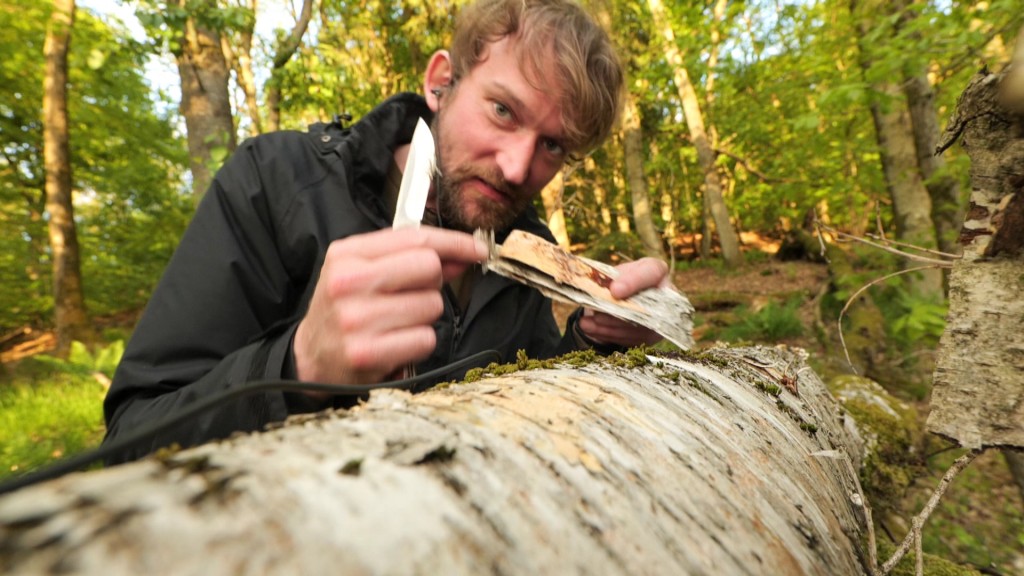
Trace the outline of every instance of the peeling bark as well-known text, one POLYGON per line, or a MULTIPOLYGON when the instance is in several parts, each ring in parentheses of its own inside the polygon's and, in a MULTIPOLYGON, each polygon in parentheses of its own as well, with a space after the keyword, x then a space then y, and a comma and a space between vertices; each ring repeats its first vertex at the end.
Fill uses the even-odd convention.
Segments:
POLYGON ((692 360, 619 357, 620 368, 608 363, 548 368, 436 389, 416 396, 383 390, 355 409, 293 418, 279 428, 121 466, 57 480, 0 498, 0 570, 13 573, 194 574, 242 573, 499 574, 866 574, 856 473, 858 448, 836 403, 819 380, 791 351, 756 348, 713 351, 692 360))
POLYGON ((940 151, 960 138, 971 161, 970 177, 972 190, 968 214, 961 233, 964 257, 954 265, 950 279, 950 295, 947 328, 939 344, 931 411, 927 423, 929 430, 954 439, 965 447, 1000 446, 1024 447, 1024 333, 1024 300, 1020 298, 1024 280, 1024 114, 1007 109, 1000 99, 1000 84, 1012 76, 1012 68, 999 74, 978 73, 966 88, 949 123, 940 151))

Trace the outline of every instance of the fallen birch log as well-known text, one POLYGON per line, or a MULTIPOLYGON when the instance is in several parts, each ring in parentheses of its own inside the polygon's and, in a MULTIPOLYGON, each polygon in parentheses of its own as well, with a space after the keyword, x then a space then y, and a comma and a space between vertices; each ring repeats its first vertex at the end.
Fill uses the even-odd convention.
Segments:
POLYGON ((566 364, 449 386, 414 396, 399 391, 379 391, 357 409, 294 418, 277 428, 113 468, 70 476, 0 497, 0 571, 5 573, 202 574, 610 574, 866 574, 863 519, 855 473, 860 448, 840 409, 816 375, 792 353, 771 348, 718 349, 685 359, 651 358, 636 354, 574 367, 566 364))

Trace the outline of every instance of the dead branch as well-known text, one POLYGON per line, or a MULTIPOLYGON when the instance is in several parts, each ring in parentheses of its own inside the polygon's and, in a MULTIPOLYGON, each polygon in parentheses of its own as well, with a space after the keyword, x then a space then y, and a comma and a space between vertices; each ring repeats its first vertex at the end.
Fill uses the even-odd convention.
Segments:
POLYGON ((731 158, 744 167, 744 169, 753 174, 766 183, 799 183, 799 180, 777 178, 766 174, 753 166, 744 158, 728 150, 720 148, 715 148, 715 152, 731 158))
POLYGON ((940 481, 935 491, 920 513, 913 518, 911 531, 907 535, 900 547, 883 565, 879 574, 883 576, 890 573, 913 545, 915 549, 916 559, 916 575, 921 576, 923 572, 921 541, 921 534, 924 524, 937 506, 939 501, 957 475, 965 469, 976 457, 985 452, 986 448, 978 448, 969 451, 956 460, 940 481))
POLYGON ((906 248, 919 251, 920 252, 950 259, 960 259, 962 255, 949 253, 937 250, 918 246, 911 244, 888 239, 884 234, 877 235, 868 233, 866 237, 880 242, 888 246, 892 246, 906 248))
POLYGON ((819 230, 824 229, 838 238, 861 243, 907 259, 911 261, 927 264, 931 267, 952 268, 952 260, 959 259, 960 256, 896 241, 887 239, 883 234, 877 236, 869 234, 868 237, 878 241, 873 241, 837 230, 816 219, 815 223, 819 230), (901 250, 895 247, 910 249, 925 253, 936 255, 950 260, 927 257, 901 250))

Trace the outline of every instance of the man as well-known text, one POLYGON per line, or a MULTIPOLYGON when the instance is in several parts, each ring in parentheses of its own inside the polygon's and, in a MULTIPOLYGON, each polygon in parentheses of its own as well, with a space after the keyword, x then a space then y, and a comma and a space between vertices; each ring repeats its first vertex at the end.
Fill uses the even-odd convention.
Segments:
MULTIPOLYGON (((494 229, 500 242, 513 227, 552 238, 530 203, 573 154, 586 153, 607 138, 619 108, 623 74, 606 35, 572 0, 484 0, 463 10, 449 51, 433 54, 424 76, 424 96, 401 94, 386 101, 348 130, 335 124, 313 126, 308 134, 284 131, 246 141, 218 173, 133 334, 104 405, 110 442, 202 398, 261 379, 287 378, 345 386, 385 381, 413 363, 421 373, 485 350, 495 350, 511 362, 519 349, 538 359, 589 346, 627 346, 659 340, 653 332, 603 314, 577 311, 563 336, 553 320, 550 301, 531 288, 479 270, 487 250, 468 234, 476 228, 494 229), (430 225, 417 230, 390 229, 397 189, 415 122, 420 117, 431 119, 441 176, 435 178, 428 203, 430 225)), ((224 404, 113 458, 112 462, 135 458, 172 441, 185 446, 261 427, 288 415, 343 404, 326 393, 261 392, 224 404)), ((609 288, 619 298, 667 282, 667 266, 658 260, 644 259, 620 267, 621 276, 609 288)))

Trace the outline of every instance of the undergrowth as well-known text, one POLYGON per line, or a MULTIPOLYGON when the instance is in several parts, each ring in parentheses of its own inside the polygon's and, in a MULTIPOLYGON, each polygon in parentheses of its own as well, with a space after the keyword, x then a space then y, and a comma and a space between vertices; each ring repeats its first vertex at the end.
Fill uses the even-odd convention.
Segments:
POLYGON ((804 332, 804 326, 796 313, 801 303, 796 299, 792 299, 782 305, 772 301, 755 311, 748 307, 740 307, 735 311, 735 322, 723 329, 720 335, 721 339, 732 342, 746 341, 765 342, 774 342, 791 338, 802 336, 804 332))
POLYGON ((0 478, 38 468, 66 455, 77 453, 98 445, 104 433, 102 402, 105 392, 103 386, 93 377, 44 368, 29 376, 17 375, 0 387, 0 478))
POLYGON ((106 389, 101 382, 102 376, 111 377, 123 349, 123 343, 116 342, 93 353, 76 343, 67 361, 43 355, 30 358, 0 373, 0 478, 16 475, 44 466, 56 460, 98 446, 104 434, 102 404, 106 389))

